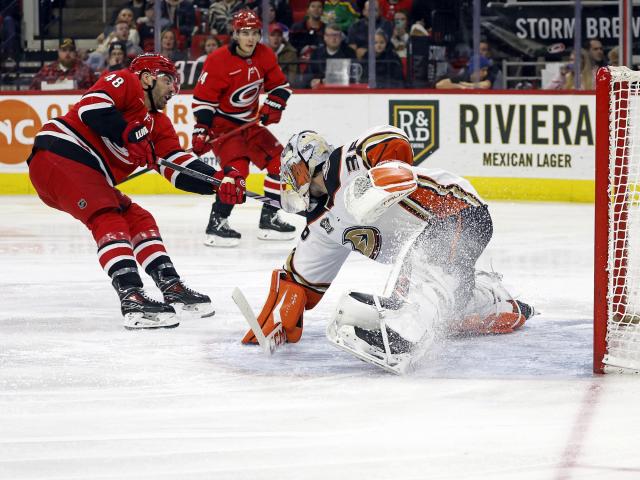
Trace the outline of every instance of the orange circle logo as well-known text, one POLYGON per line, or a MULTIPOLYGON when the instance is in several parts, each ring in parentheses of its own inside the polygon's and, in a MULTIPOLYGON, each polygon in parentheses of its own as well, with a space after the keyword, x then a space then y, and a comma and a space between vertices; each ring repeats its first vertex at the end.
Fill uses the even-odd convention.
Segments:
POLYGON ((38 114, 30 105, 22 101, 16 100, 2 100, 0 103, 0 162, 8 164, 17 164, 25 161, 29 155, 31 151, 36 133, 40 130, 42 125, 38 114))

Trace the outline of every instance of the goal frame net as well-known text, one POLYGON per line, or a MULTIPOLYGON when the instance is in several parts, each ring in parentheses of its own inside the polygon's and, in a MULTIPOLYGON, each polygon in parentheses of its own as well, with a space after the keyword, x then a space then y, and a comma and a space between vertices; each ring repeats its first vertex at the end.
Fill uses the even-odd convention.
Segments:
POLYGON ((640 73, 624 67, 605 67, 598 70, 596 82, 595 218, 594 279, 594 352, 593 370, 597 373, 640 373, 640 73))

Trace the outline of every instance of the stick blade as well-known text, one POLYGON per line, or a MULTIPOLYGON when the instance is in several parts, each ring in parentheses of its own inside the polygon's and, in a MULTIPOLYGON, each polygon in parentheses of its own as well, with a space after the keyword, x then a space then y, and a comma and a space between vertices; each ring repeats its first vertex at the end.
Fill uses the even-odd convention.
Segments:
POLYGON ((263 351, 267 356, 271 356, 277 349, 287 341, 286 332, 284 331, 281 323, 277 324, 272 332, 267 336, 265 336, 259 324, 255 315, 242 291, 237 286, 232 293, 232 297, 256 338, 263 351))

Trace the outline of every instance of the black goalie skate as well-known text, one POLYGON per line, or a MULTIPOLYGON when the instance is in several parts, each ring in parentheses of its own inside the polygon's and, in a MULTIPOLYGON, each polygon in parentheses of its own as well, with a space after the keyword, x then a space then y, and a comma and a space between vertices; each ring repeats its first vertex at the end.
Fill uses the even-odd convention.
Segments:
POLYGON ((263 207, 261 213, 257 238, 263 240, 290 240, 296 237, 296 228, 282 220, 279 215, 279 211, 269 208, 263 207))

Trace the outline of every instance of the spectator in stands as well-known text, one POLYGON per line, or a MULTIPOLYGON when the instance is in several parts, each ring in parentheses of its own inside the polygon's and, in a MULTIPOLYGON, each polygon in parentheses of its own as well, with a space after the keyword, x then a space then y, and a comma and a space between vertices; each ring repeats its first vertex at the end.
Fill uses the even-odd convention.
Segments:
POLYGON ((269 25, 269 45, 276 55, 281 68, 287 77, 291 85, 295 84, 297 78, 298 64, 297 66, 298 56, 296 49, 288 42, 284 39, 282 26, 278 23, 273 23, 269 25))
POLYGON ((274 5, 276 14, 276 21, 288 27, 292 26, 293 20, 293 15, 289 0, 271 0, 274 5))
POLYGON ((607 65, 607 61, 601 41, 597 39, 588 39, 587 44, 588 52, 592 66, 596 69, 607 65))
POLYGON ((58 50, 58 60, 44 66, 34 77, 30 88, 33 90, 42 90, 42 83, 51 84, 59 84, 59 88, 64 89, 79 89, 84 90, 92 86, 95 81, 95 76, 91 69, 77 58, 76 46, 74 40, 70 38, 66 38, 61 41, 58 50))
POLYGON ((292 25, 289 38, 291 44, 302 54, 303 49, 308 46, 312 46, 314 49, 322 43, 325 25, 321 20, 323 5, 322 0, 309 0, 306 15, 303 20, 292 25))
POLYGON ((322 21, 326 24, 332 23, 338 25, 341 31, 346 33, 352 24, 356 22, 360 15, 349 0, 325 0, 323 8, 323 12, 322 21))
POLYGON ((185 37, 189 38, 194 34, 195 24, 195 10, 193 4, 188 0, 165 0, 167 15, 171 23, 172 27, 185 37))
POLYGON ((232 35, 231 22, 234 13, 247 7, 245 1, 241 0, 217 0, 210 5, 209 12, 209 26, 212 34, 217 35, 232 35))
POLYGON ((116 23, 114 30, 96 50, 90 54, 87 60, 87 63, 95 72, 102 71, 105 67, 107 61, 109 45, 115 41, 120 41, 126 43, 126 54, 131 59, 143 52, 140 46, 135 44, 129 40, 130 30, 129 24, 126 20, 121 20, 116 23))
POLYGON ((593 78, 592 85, 595 86, 595 81, 597 70, 601 67, 607 66, 607 58, 605 54, 603 46, 600 40, 596 39, 587 39, 586 45, 590 62, 592 66, 592 74, 593 78))
POLYGON ((618 66, 620 65, 619 56, 619 48, 617 47, 613 47, 609 52, 607 56, 608 60, 608 64, 611 66, 618 66))
MULTIPOLYGON (((288 28, 293 22, 293 16, 289 0, 269 0, 269 3, 273 9, 273 19, 267 23, 277 22, 288 28)), ((245 0, 246 7, 256 10, 262 19, 262 14, 261 10, 262 4, 262 0, 245 0)))
POLYGON ((120 10, 111 25, 106 26, 103 32, 97 37, 98 45, 103 43, 108 47, 115 36, 114 29, 115 31, 115 25, 119 22, 125 22, 129 24, 129 41, 136 45, 140 45, 140 39, 136 23, 134 19, 134 13, 132 9, 125 7, 120 10))
POLYGON ((145 15, 145 0, 130 0, 124 7, 131 9, 134 15, 134 21, 141 17, 145 15))
POLYGON ((394 22, 394 29, 390 41, 397 55, 401 58, 406 58, 407 54, 407 46, 409 41, 408 26, 409 21, 407 11, 400 10, 395 12, 393 20, 394 22))
POLYGON ((404 88, 405 85, 402 66, 399 56, 394 52, 386 34, 383 30, 379 29, 375 34, 374 46, 376 57, 376 88, 404 88))
POLYGON ((128 67, 129 63, 126 53, 127 46, 125 42, 119 41, 113 41, 109 46, 109 51, 107 63, 107 67, 106 71, 110 72, 122 69, 128 67))
MULTIPOLYGON (((155 42, 155 7, 154 2, 149 2, 145 9, 145 16, 137 19, 138 30, 140 34, 141 46, 145 52, 155 51, 154 40, 155 42)), ((161 10, 162 14, 160 24, 161 30, 163 30, 170 26, 171 22, 167 17, 163 10, 161 10)))
MULTIPOLYGON (((592 90, 594 86, 593 66, 590 54, 584 49, 580 50, 581 57, 580 90, 592 90)), ((575 63, 575 51, 572 51, 570 55, 569 62, 565 68, 566 73, 565 76, 565 82, 564 89, 576 89, 576 85, 574 67, 575 63)))
POLYGON ((21 18, 21 2, 9 2, 8 6, 6 2, 0 2, 0 58, 4 61, 17 58, 18 53, 20 50, 21 34, 20 30, 21 18))
POLYGON ((410 12, 410 18, 412 22, 412 29, 414 24, 420 24, 426 32, 430 33, 432 27, 431 23, 432 19, 432 14, 437 5, 437 0, 413 0, 412 6, 410 12))
POLYGON ((326 60, 336 58, 355 59, 355 53, 343 40, 343 33, 338 24, 329 24, 325 27, 324 38, 324 45, 321 46, 312 53, 308 70, 310 78, 309 86, 316 89, 324 80, 326 69, 326 60))
POLYGON ((178 50, 177 45, 177 41, 175 32, 171 29, 167 29, 161 33, 160 45, 161 47, 159 53, 167 58, 173 62, 180 61, 186 61, 187 57, 186 52, 178 50))
MULTIPOLYGON (((365 1, 362 13, 363 17, 352 24, 348 31, 348 45, 355 51, 357 59, 361 59, 367 54, 368 46, 369 0, 365 1)), ((380 17, 380 12, 378 6, 378 0, 374 0, 376 13, 376 30, 382 30, 385 34, 387 38, 391 37, 393 30, 393 24, 387 20, 380 17)))
MULTIPOLYGON (((438 0, 414 0, 410 16, 413 22, 409 32, 410 36, 416 34, 431 36, 431 41, 437 43, 450 44, 458 40, 468 39, 468 35, 463 32, 469 28, 463 19, 463 15, 469 12, 471 2, 467 0, 450 0, 446 1, 438 0)), ((482 2, 483 5, 487 2, 482 2)))
POLYGON ((482 38, 479 44, 479 52, 480 56, 488 59, 490 63, 488 71, 488 79, 492 84, 492 88, 504 88, 504 81, 499 63, 494 60, 493 50, 487 39, 482 38))
POLYGON ((209 54, 211 53, 221 46, 221 44, 217 37, 213 36, 209 36, 202 42, 201 49, 204 53, 195 60, 198 62, 204 62, 209 54))
POLYGON ((435 86, 436 89, 490 89, 492 84, 488 77, 489 73, 490 61, 484 57, 480 56, 474 58, 470 61, 463 74, 455 77, 446 77, 438 81, 435 86))
MULTIPOLYGON (((268 8, 266 17, 267 33, 270 26, 279 23, 279 26, 282 30, 284 37, 285 41, 288 41, 289 37, 289 30, 288 26, 282 23, 277 21, 276 10, 275 5, 273 1, 268 1, 268 8)), ((257 9, 258 16, 262 19, 263 17, 262 6, 262 2, 260 2, 260 6, 257 9)))
MULTIPOLYGON (((395 13, 402 11, 407 12, 411 10, 412 6, 412 0, 379 0, 380 14, 381 17, 389 21, 393 22, 395 18, 395 13)), ((408 25, 407 28, 408 31, 408 25)))

